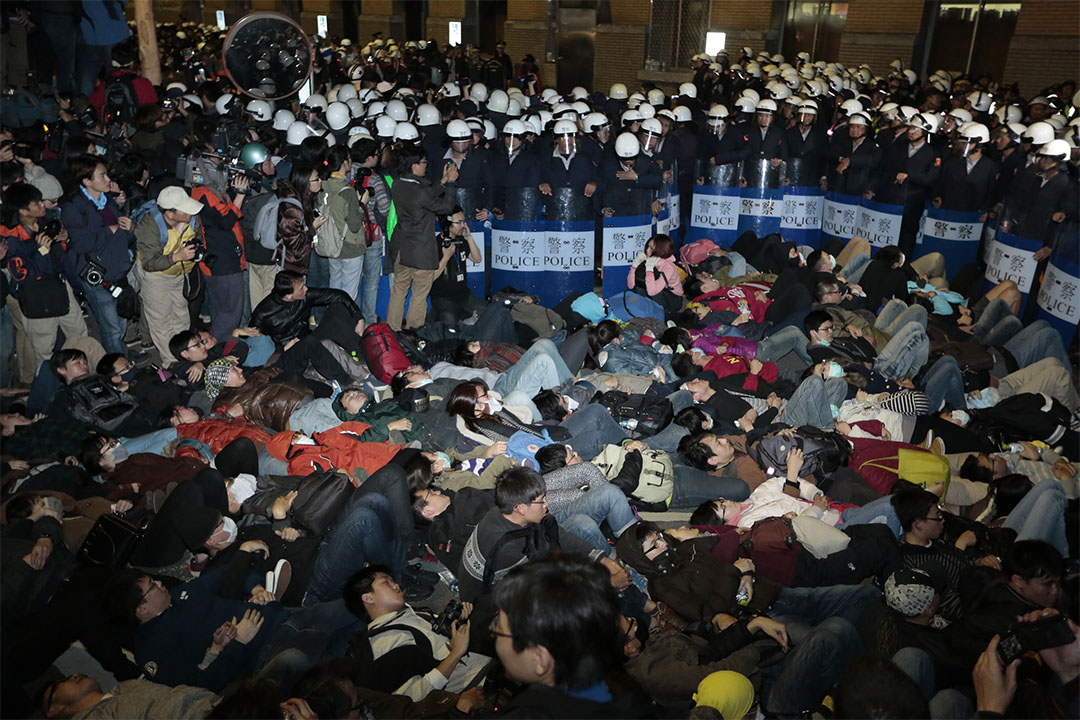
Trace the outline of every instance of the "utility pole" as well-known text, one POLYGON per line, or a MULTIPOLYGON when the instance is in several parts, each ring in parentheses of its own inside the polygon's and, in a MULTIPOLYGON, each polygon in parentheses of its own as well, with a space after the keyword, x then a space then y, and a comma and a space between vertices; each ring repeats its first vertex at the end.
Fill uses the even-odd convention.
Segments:
POLYGON ((161 85, 161 74, 156 35, 156 31, 152 0, 135 0, 135 15, 141 71, 142 76, 147 78, 153 85, 161 85))

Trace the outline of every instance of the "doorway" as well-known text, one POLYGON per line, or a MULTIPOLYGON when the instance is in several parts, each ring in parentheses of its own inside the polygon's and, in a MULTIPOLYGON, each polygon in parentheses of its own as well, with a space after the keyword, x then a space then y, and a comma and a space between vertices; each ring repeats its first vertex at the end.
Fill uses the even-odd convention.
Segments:
POLYGON ((557 52, 557 90, 564 94, 576 86, 582 86, 591 92, 593 82, 596 26, 597 22, 596 0, 559 0, 557 14, 558 41, 557 52))

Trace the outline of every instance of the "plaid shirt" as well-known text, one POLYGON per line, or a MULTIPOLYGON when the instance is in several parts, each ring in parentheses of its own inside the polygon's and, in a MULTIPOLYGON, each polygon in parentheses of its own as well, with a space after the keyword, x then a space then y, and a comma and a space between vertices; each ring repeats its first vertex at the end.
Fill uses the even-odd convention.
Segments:
POLYGON ((479 365, 498 373, 505 372, 519 361, 525 349, 519 345, 508 343, 498 343, 488 340, 480 341, 481 346, 480 351, 475 355, 479 365))

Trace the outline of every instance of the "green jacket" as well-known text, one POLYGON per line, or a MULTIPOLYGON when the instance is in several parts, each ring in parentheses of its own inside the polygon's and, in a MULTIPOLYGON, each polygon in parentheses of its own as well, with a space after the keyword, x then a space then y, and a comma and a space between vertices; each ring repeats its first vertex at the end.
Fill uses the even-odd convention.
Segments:
POLYGON ((339 258, 344 259, 354 258, 363 255, 366 249, 366 243, 364 233, 364 215, 357 195, 348 181, 342 178, 330 177, 323 182, 323 188, 329 199, 329 211, 336 227, 344 230, 344 240, 339 258))
POLYGON ((396 399, 391 398, 375 404, 365 405, 360 413, 352 414, 346 412, 341 403, 340 396, 334 400, 332 407, 337 417, 343 421, 356 421, 368 424, 370 428, 361 435, 360 440, 364 442, 384 442, 390 440, 390 431, 387 426, 392 422, 401 419, 409 419, 413 421, 413 429, 408 431, 399 431, 405 443, 421 439, 421 424, 400 407, 396 399))

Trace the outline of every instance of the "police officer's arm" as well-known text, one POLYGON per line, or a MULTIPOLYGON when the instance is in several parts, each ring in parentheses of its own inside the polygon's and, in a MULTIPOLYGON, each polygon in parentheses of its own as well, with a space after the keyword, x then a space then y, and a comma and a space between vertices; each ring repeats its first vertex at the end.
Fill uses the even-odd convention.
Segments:
POLYGON ((941 163, 936 153, 933 157, 916 167, 909 167, 907 182, 917 187, 928 189, 935 186, 941 174, 941 163))
POLYGON ((638 187, 648 189, 659 189, 662 184, 662 170, 657 166, 655 162, 649 161, 645 168, 641 168, 641 163, 635 163, 635 171, 644 170, 638 173, 638 177, 636 184, 638 187))

